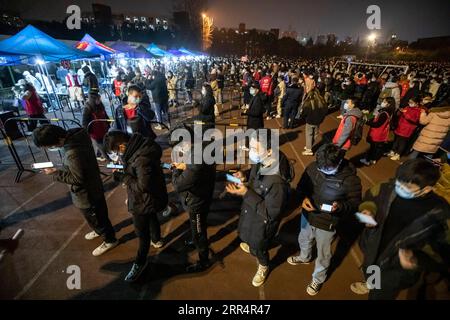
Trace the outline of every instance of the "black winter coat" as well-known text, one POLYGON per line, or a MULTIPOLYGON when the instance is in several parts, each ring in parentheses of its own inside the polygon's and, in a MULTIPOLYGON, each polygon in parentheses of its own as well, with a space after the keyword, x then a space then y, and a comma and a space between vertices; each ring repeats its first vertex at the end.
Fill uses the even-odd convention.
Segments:
POLYGON ((74 206, 80 209, 87 209, 93 206, 98 201, 104 200, 104 191, 99 169, 91 140, 85 129, 79 128, 69 130, 64 145, 64 159, 63 168, 57 171, 53 176, 54 181, 62 182, 69 185, 72 199, 74 206))
POLYGON ((287 87, 285 96, 284 96, 282 101, 282 105, 284 109, 294 110, 298 109, 301 103, 304 91, 303 92, 303 88, 301 88, 296 84, 287 87))
POLYGON ((265 107, 264 109, 264 104, 265 98, 261 92, 257 92, 259 93, 254 96, 253 96, 249 104, 249 108, 247 111, 247 129, 257 129, 264 128, 264 121, 263 116, 266 111, 265 107))
POLYGON ((164 105, 168 103, 168 91, 165 77, 161 74, 157 74, 154 79, 150 81, 147 85, 147 89, 151 91, 153 100, 156 103, 164 105))
POLYGON ((212 200, 215 184, 216 170, 214 165, 209 165, 202 163, 204 164, 188 164, 186 170, 183 171, 179 170, 174 170, 172 177, 172 183, 176 192, 179 193, 184 207, 192 213, 201 213, 206 214, 208 211, 212 200))
POLYGON ((238 229, 239 237, 252 248, 256 250, 262 248, 266 248, 268 243, 273 239, 277 232, 281 218, 281 216, 285 209, 287 204, 290 186, 288 181, 291 179, 290 167, 284 154, 280 152, 279 173, 272 175, 263 175, 259 174, 260 165, 252 165, 248 181, 248 190, 243 199, 238 229))
POLYGON ((334 175, 326 175, 318 170, 316 162, 312 162, 305 170, 297 186, 298 199, 301 203, 305 197, 309 198, 316 209, 314 212, 307 212, 303 209, 303 213, 311 225, 320 229, 330 231, 334 230, 340 218, 355 213, 361 200, 361 190, 362 188, 360 179, 357 175, 354 166, 344 159, 341 164, 338 172, 334 175), (339 209, 332 213, 322 212, 320 209, 323 204, 331 205, 336 201, 339 205, 339 209))
POLYGON ((386 220, 387 220, 392 203, 396 196, 394 181, 389 181, 375 186, 367 191, 364 198, 364 202, 358 207, 360 211, 366 210, 375 213, 375 219, 378 224, 375 228, 366 228, 363 232, 361 236, 359 245, 364 255, 363 267, 367 267, 374 264, 379 265, 381 269, 400 268, 398 254, 400 248, 413 250, 415 257, 417 258, 419 267, 427 267, 431 258, 422 249, 427 245, 436 253, 448 259, 449 253, 446 235, 450 218, 450 208, 447 202, 443 199, 435 195, 438 200, 436 203, 436 210, 425 213, 415 220, 392 239, 382 252, 379 252, 380 245, 386 220))

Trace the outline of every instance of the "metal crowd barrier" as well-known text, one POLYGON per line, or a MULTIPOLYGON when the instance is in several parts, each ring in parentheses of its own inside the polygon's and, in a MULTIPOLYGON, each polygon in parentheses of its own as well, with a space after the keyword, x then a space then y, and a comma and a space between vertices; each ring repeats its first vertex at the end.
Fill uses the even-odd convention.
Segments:
MULTIPOLYGON (((27 167, 32 165, 25 163, 17 151, 13 141, 7 134, 4 128, 0 128, 1 133, 11 155, 17 168, 17 173, 15 179, 15 183, 19 182, 22 175, 24 171, 35 173, 32 169, 27 169, 27 167)), ((78 121, 71 119, 45 118, 33 118, 17 117, 13 117, 5 121, 4 126, 10 121, 17 122, 27 122, 32 121, 41 122, 63 122, 65 125, 65 122, 70 122, 75 124, 79 127, 82 127, 78 121)), ((25 139, 29 153, 34 163, 37 162, 36 159, 35 152, 33 152, 32 148, 24 129, 22 125, 17 125, 22 134, 25 139)), ((46 149, 42 148, 43 151, 47 160, 47 161, 51 161, 46 149)), ((58 150, 59 157, 61 161, 61 165, 63 159, 61 154, 58 150)), ((66 125, 65 128, 69 128, 66 125)))

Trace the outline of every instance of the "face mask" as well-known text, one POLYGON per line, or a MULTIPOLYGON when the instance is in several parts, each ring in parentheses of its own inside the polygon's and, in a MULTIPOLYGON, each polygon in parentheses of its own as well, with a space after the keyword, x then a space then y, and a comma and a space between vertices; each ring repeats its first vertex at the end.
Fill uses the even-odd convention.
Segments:
POLYGON ((128 103, 131 104, 137 105, 141 102, 141 98, 137 97, 129 96, 128 99, 128 103))
POLYGON ((412 192, 408 190, 403 187, 402 186, 400 182, 396 181, 395 184, 395 191, 399 197, 403 198, 404 199, 413 199, 419 196, 420 194, 420 190, 416 192, 412 192))
POLYGON ((382 108, 384 108, 388 106, 388 103, 386 102, 382 102, 381 105, 382 108))
POLYGON ((318 170, 326 175, 333 175, 337 173, 339 168, 339 165, 338 167, 331 169, 326 169, 318 168, 318 170))
POLYGON ((250 89, 250 94, 253 96, 257 95, 256 94, 256 90, 253 88, 250 89))
POLYGON ((111 152, 107 154, 110 159, 114 162, 118 162, 120 158, 119 155, 119 153, 115 152, 111 152))
POLYGON ((263 161, 266 157, 265 153, 261 155, 260 155, 253 149, 252 148, 249 152, 249 159, 254 163, 259 164, 257 163, 262 163, 263 161))
POLYGON ((207 92, 206 89, 203 88, 201 91, 202 95, 205 96, 206 96, 207 92))
POLYGON ((417 106, 413 103, 409 103, 409 107, 414 107, 417 106))

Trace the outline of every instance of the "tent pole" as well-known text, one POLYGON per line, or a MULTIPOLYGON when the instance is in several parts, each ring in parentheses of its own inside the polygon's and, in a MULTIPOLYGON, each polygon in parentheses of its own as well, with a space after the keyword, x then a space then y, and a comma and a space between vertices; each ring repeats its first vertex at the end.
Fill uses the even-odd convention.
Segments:
POLYGON ((44 67, 46 74, 47 78, 48 78, 51 85, 56 98, 57 103, 60 109, 61 117, 64 121, 63 108, 62 104, 57 93, 57 91, 52 80, 51 79, 50 75, 49 75, 47 67, 45 63, 44 62, 44 67))
POLYGON ((45 89, 45 90, 50 106, 53 110, 53 112, 56 119, 57 117, 56 111, 53 107, 51 101, 52 101, 51 98, 50 94, 46 85, 43 77, 44 75, 44 73, 40 65, 41 64, 36 64, 38 70, 41 75, 42 81, 44 83, 42 83, 45 89))
POLYGON ((13 72, 12 71, 10 66, 6 67, 8 68, 9 73, 12 80, 13 85, 16 83, 13 72))

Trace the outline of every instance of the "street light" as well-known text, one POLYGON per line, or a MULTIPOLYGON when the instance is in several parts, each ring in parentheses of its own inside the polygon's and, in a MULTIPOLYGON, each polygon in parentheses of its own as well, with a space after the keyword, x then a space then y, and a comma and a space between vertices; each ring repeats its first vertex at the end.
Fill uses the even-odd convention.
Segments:
POLYGON ((367 38, 369 42, 374 43, 376 41, 377 35, 375 33, 371 33, 367 38))

